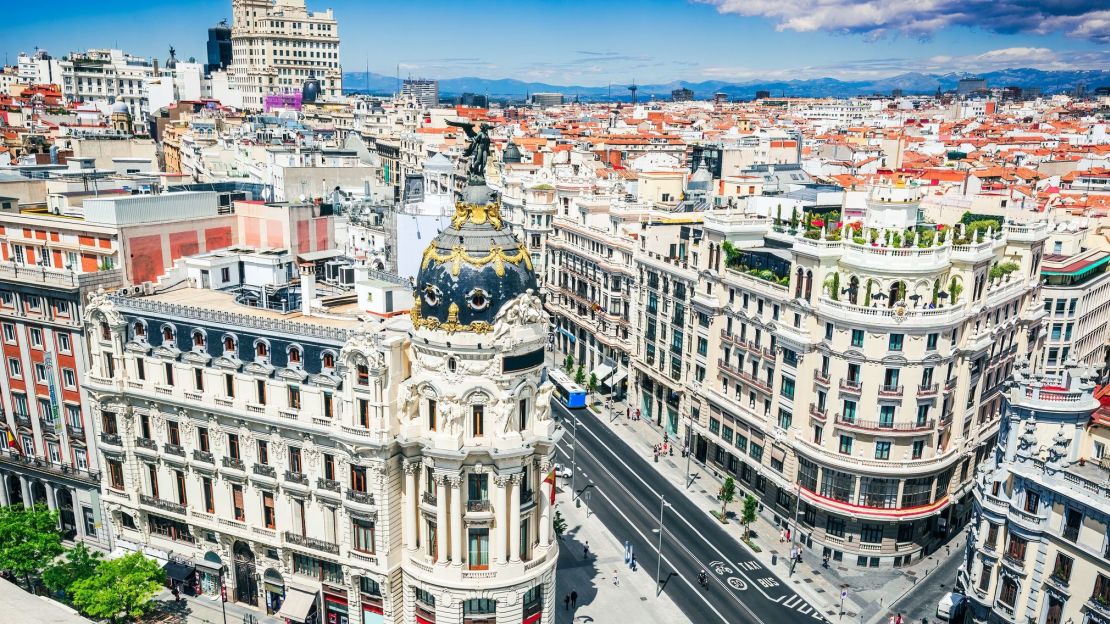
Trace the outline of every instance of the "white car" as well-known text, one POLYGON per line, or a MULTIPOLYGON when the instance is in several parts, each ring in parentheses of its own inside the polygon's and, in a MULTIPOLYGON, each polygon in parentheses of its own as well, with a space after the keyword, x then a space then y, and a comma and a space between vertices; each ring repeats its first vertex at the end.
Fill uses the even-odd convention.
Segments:
POLYGON ((554 467, 554 470, 557 477, 564 478, 571 478, 572 474, 571 469, 561 464, 556 463, 554 467))

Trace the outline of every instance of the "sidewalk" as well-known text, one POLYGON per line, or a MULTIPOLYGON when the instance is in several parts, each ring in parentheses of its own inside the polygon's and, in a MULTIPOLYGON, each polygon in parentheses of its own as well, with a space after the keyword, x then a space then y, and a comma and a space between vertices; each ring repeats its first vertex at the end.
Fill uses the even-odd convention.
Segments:
MULTIPOLYGON (((161 602, 159 612, 177 615, 174 621, 184 624, 223 624, 224 620, 220 599, 212 600, 212 596, 182 596, 183 600, 176 603, 171 592, 167 588, 155 596, 156 604, 161 602)), ((283 619, 266 615, 264 610, 255 610, 235 602, 228 601, 226 605, 226 624, 283 624, 283 619)))
MULTIPOLYGON (((962 554, 966 531, 962 531, 936 552, 911 565, 899 568, 858 568, 853 561, 831 562, 828 570, 821 567, 822 553, 820 546, 810 549, 798 544, 802 548, 803 560, 790 576, 788 562, 791 543, 779 543, 780 529, 772 524, 772 512, 766 508, 751 527, 752 541, 761 551, 753 555, 769 569, 773 569, 800 595, 822 611, 828 620, 853 620, 862 624, 877 624, 886 620, 891 614, 888 609, 947 560, 962 554), (843 589, 847 591, 842 617, 839 612, 840 594, 843 589)), ((651 459, 653 446, 662 440, 662 430, 652 422, 625 420, 623 407, 614 411, 615 418, 611 421, 602 409, 599 419, 626 440, 632 448, 643 453, 646 458, 651 459)), ((721 509, 716 496, 723 478, 717 472, 690 461, 692 483, 686 491, 691 500, 706 512, 721 509)), ((656 466, 659 473, 681 489, 686 485, 686 459, 681 457, 680 447, 673 456, 662 456, 656 466)), ((738 542, 744 527, 733 518, 729 524, 738 542)), ((732 513, 739 513, 741 503, 738 499, 729 508, 732 513)))
POLYGON ((595 516, 587 517, 587 506, 578 509, 570 499, 569 482, 559 479, 556 508, 568 524, 561 541, 556 580, 555 624, 598 622, 634 622, 638 624, 672 624, 690 621, 665 593, 656 598, 653 576, 640 565, 634 573, 623 560, 624 546, 595 516), (564 597, 572 591, 578 592, 577 609, 565 610, 564 597), (589 559, 583 559, 583 547, 588 541, 590 549, 589 559), (617 570, 620 586, 613 585, 613 570, 617 570))

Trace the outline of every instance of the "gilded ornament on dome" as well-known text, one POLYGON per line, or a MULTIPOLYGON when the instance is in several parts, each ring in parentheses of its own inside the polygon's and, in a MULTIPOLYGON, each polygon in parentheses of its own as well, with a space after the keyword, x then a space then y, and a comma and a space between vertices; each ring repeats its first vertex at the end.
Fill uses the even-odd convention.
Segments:
POLYGON ((459 275, 462 263, 477 267, 492 263, 497 277, 503 277, 505 273, 504 263, 510 263, 516 265, 523 263, 528 270, 533 270, 531 258, 523 244, 519 244, 515 253, 509 253, 499 246, 493 246, 487 255, 478 257, 471 256, 463 245, 455 245, 449 253, 440 254, 434 245, 428 245, 423 255, 421 270, 426 269, 433 261, 443 264, 451 263, 451 273, 454 277, 459 275))

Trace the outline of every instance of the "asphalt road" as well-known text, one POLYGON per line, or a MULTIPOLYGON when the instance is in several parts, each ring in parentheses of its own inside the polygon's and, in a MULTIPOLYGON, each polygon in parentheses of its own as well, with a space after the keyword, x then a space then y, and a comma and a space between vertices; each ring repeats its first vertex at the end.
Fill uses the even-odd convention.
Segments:
MULTIPOLYGON (((588 410, 572 410, 579 419, 576 436, 571 412, 555 400, 551 407, 567 429, 558 450, 559 461, 569 467, 572 442, 577 438, 575 488, 588 507, 619 540, 632 543, 638 566, 653 574, 656 568, 661 495, 668 505, 663 512, 664 535, 660 578, 664 581, 664 590, 689 618, 695 623, 798 624, 826 621, 822 614, 793 591, 790 585, 757 561, 735 537, 740 528, 735 522, 723 526, 657 473, 652 462, 640 455, 588 410), (702 588, 697 581, 698 571, 705 569, 709 575, 709 588, 702 588)), ((602 570, 598 582, 612 582, 610 570, 602 570)))
POLYGON ((953 591, 958 569, 964 558, 964 552, 961 547, 954 555, 939 563, 938 567, 932 570, 923 578, 890 609, 891 612, 902 614, 906 622, 916 624, 926 621, 931 622, 940 622, 936 615, 939 600, 947 593, 953 591))

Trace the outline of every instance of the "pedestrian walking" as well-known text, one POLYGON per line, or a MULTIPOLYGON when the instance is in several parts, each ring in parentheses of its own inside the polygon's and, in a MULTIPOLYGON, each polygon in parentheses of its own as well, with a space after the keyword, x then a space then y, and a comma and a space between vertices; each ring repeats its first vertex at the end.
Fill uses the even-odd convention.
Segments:
POLYGON ((583 559, 588 559, 589 557, 589 544, 587 540, 584 544, 583 549, 583 559))
POLYGON ((898 612, 896 622, 898 624, 904 624, 904 619, 902 614, 898 612))
POLYGON ((578 596, 576 591, 572 589, 571 595, 570 593, 571 609, 576 608, 577 598, 578 596))
POLYGON ((569 594, 565 594, 564 599, 565 610, 569 610, 570 606, 570 596, 569 594))
POLYGON ((613 579, 614 585, 619 587, 619 574, 618 570, 615 569, 613 572, 613 579))
POLYGON ((829 559, 829 555, 824 553, 822 563, 823 568, 828 568, 829 559))
POLYGON ((636 571, 637 567, 636 562, 636 557, 634 553, 631 558, 631 562, 630 566, 632 571, 636 571))

